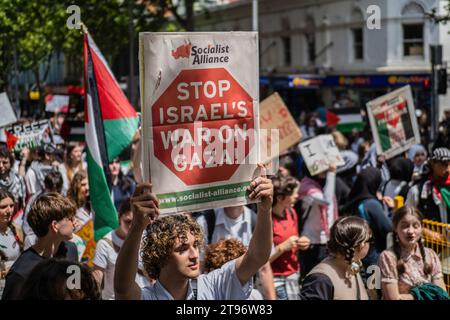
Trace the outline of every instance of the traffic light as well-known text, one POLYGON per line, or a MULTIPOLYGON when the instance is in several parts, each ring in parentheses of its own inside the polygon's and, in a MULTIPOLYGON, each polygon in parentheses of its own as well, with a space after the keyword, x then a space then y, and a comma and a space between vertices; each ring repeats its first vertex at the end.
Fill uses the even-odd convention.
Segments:
POLYGON ((446 68, 442 68, 437 70, 437 93, 445 95, 447 92, 447 85, 448 81, 447 72, 446 68))

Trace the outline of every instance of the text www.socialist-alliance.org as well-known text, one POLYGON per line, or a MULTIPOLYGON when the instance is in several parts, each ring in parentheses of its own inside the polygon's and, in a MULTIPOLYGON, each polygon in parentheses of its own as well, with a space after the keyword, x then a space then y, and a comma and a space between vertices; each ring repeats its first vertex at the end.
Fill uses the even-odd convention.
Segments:
POLYGON ((168 204, 188 201, 191 200, 201 200, 206 199, 211 200, 211 197, 219 197, 231 194, 235 195, 237 193, 246 192, 246 186, 244 186, 228 188, 225 187, 219 188, 215 190, 211 190, 193 191, 189 193, 183 192, 183 195, 170 197, 160 198, 160 204, 168 204))

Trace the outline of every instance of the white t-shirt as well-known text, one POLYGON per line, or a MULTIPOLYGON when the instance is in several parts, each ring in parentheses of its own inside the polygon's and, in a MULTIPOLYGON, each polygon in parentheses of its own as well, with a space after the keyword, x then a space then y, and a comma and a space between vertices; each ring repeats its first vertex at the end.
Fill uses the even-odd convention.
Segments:
POLYGON ((0 234, 0 249, 4 252, 7 257, 6 267, 9 268, 20 255, 20 246, 16 239, 12 230, 8 227, 6 232, 5 234, 1 233, 0 234))
MULTIPOLYGON (((109 240, 114 244, 120 249, 123 244, 124 240, 118 237, 115 231, 111 231, 102 239, 97 242, 95 254, 93 262, 95 265, 103 269, 104 269, 104 288, 102 292, 102 300, 114 300, 114 278, 115 264, 117 259, 118 253, 108 241, 109 240)), ((150 284, 146 278, 138 273, 135 280, 140 288, 150 285, 150 284)))

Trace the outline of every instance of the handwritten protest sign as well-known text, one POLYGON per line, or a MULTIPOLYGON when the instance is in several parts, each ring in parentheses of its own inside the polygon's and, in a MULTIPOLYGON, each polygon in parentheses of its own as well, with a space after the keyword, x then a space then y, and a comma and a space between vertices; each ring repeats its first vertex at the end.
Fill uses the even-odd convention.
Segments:
POLYGON ((8 143, 9 148, 17 152, 20 151, 26 147, 31 149, 36 148, 43 144, 45 141, 50 140, 49 133, 50 135, 50 125, 49 120, 41 120, 36 122, 21 124, 16 124, 4 128, 7 133, 8 140, 12 140, 15 142, 12 144, 8 143))
POLYGON ((420 137, 411 90, 410 86, 405 86, 371 101, 367 102, 367 109, 373 137, 377 147, 377 153, 383 155, 388 159, 393 157, 406 151, 414 144, 420 143, 420 137))
POLYGON ((306 140, 299 144, 299 148, 307 167, 309 172, 313 176, 328 170, 331 163, 337 164, 335 166, 340 166, 345 164, 345 163, 337 147, 334 142, 332 135, 319 135, 319 136, 306 140))
MULTIPOLYGON (((260 104, 260 128, 269 130, 274 129, 278 130, 279 143, 279 148, 278 152, 272 154, 272 156, 277 156, 281 153, 287 150, 301 140, 302 135, 300 130, 285 104, 277 92, 276 92, 264 100, 260 104)), ((270 144, 271 135, 268 135, 269 141, 268 143, 270 144)))
POLYGON ((253 58, 258 51, 258 40, 256 32, 246 32, 216 33, 140 33, 140 75, 141 83, 143 146, 143 169, 144 179, 153 181, 153 190, 160 200, 160 208, 162 214, 236 205, 248 203, 246 191, 255 170, 259 155, 259 107, 258 60, 253 58))
POLYGON ((7 94, 4 92, 5 93, 0 93, 0 127, 3 127, 16 122, 17 120, 13 109, 8 98, 7 94))

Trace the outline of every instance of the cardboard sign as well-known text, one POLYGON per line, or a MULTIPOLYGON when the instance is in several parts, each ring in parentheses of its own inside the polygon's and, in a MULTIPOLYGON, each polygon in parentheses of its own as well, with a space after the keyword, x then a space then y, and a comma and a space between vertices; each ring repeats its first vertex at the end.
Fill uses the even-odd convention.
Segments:
POLYGON ((67 112, 68 110, 69 102, 69 98, 71 97, 64 95, 47 95, 45 99, 46 101, 46 106, 45 110, 48 112, 67 112))
POLYGON ((301 131, 281 98, 277 92, 276 92, 261 102, 260 107, 260 128, 269 130, 272 129, 277 129, 279 133, 279 148, 278 152, 272 154, 272 156, 277 156, 299 142, 302 137, 301 131))
POLYGON ((35 122, 23 124, 16 124, 5 128, 7 138, 8 148, 18 152, 25 148, 33 149, 38 147, 42 145, 45 141, 50 141, 50 124, 49 120, 41 120, 35 122))
POLYGON ((259 105, 258 59, 254 59, 258 51, 258 37, 256 32, 223 32, 201 33, 140 33, 140 71, 142 108, 143 154, 143 169, 144 179, 153 181, 153 191, 160 200, 160 209, 163 214, 239 205, 248 203, 246 189, 253 177, 259 157, 259 105))
POLYGON ((337 164, 335 165, 340 166, 345 164, 345 163, 337 147, 334 142, 332 135, 320 135, 316 137, 306 140, 299 144, 299 149, 303 157, 307 167, 311 175, 313 176, 328 170, 331 163, 337 164))
POLYGON ((406 151, 414 144, 420 143, 420 138, 413 100, 410 86, 406 86, 382 96, 367 103, 367 110, 373 136, 377 149, 377 154, 383 154, 387 160, 406 151))
POLYGON ((0 93, 0 127, 3 127, 11 124, 16 122, 17 120, 16 116, 8 98, 7 94, 4 92, 5 93, 0 93))
POLYGON ((91 219, 76 233, 84 242, 86 247, 85 248, 84 253, 81 259, 82 262, 86 263, 89 267, 93 267, 93 261, 95 254, 96 243, 94 237, 94 223, 92 219, 91 219))

